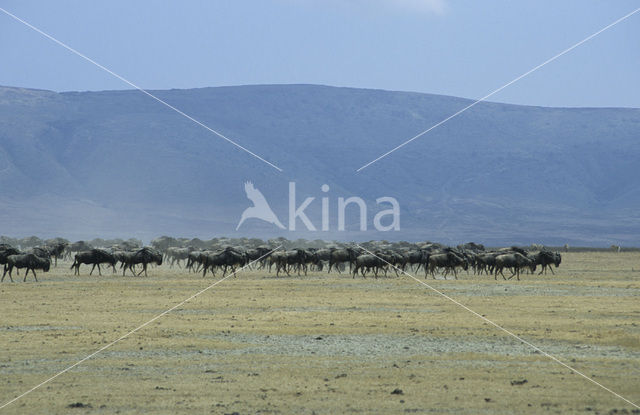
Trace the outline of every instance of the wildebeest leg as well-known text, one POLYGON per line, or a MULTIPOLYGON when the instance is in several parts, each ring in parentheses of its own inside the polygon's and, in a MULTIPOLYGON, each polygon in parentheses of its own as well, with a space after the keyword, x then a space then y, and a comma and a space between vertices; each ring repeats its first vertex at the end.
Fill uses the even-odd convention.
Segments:
POLYGON ((519 269, 518 267, 514 267, 512 271, 512 275, 508 278, 509 280, 513 278, 513 276, 516 276, 518 281, 519 279, 519 269))
POLYGON ((95 269, 96 265, 95 263, 94 263, 91 270, 89 275, 91 276, 94 269, 95 269))
POLYGON ((97 265, 99 272, 99 276, 101 276, 101 272, 100 263, 97 264, 97 265))
POLYGON ((553 270, 553 268, 550 264, 548 267, 549 269, 552 273, 552 275, 556 275, 555 274, 553 270))
MULTIPOLYGON (((4 272, 2 277, 2 281, 1 279, 0 282, 3 281, 7 272, 8 267, 5 263, 4 268, 4 272)), ((9 276, 12 283, 13 281, 11 274, 11 268, 9 268, 9 276)))
POLYGON ((146 267, 146 263, 143 263, 143 267, 140 272, 139 272, 135 275, 139 277, 144 271, 145 273, 146 267))

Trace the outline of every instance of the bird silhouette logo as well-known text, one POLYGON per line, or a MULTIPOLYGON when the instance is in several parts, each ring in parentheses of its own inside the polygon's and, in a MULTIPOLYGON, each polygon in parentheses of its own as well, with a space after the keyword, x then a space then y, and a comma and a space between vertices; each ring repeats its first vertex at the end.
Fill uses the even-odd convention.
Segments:
POLYGON ((260 219, 267 222, 275 225, 282 229, 286 229, 284 225, 279 220, 269 205, 263 194, 250 182, 245 182, 244 187, 247 197, 253 204, 253 206, 249 207, 243 211, 241 218, 236 228, 237 231, 245 220, 252 218, 260 219))

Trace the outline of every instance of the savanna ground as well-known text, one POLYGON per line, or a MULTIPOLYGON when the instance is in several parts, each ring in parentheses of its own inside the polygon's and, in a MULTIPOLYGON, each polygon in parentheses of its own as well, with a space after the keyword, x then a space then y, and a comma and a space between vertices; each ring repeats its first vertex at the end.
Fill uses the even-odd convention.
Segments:
MULTIPOLYGON (((486 413, 495 414, 534 413, 640 413, 634 407, 406 277, 356 279, 336 274, 313 273, 306 277, 276 277, 261 271, 243 271, 1 410, 5 413, 216 413, 328 414, 343 413, 486 413)), ((521 281, 494 281, 493 277, 462 274, 459 280, 424 280, 428 283, 632 401, 640 403, 640 253, 566 253, 556 275, 524 276, 521 281)), ((0 406, 215 281, 164 266, 151 270, 147 279, 103 273, 103 277, 88 276, 89 267, 83 266, 79 277, 73 276, 67 262, 40 276, 41 280, 0 284, 0 406)))

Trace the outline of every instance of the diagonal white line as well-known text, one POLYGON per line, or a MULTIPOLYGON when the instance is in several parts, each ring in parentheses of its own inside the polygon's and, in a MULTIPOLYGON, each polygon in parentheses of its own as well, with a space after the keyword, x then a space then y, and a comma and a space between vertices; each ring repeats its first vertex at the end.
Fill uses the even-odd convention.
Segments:
POLYGON ((561 52, 550 58, 495 90, 439 122, 385 153, 357 169, 356 172, 359 172, 376 162, 396 151, 413 141, 434 129, 454 118, 509 86, 539 69, 586 42, 638 12, 640 8, 635 9, 635 10, 620 18, 561 52))
POLYGON ((20 18, 1 7, 0 11, 44 36, 61 46, 124 82, 150 97, 174 111, 193 122, 209 131, 233 145, 272 167, 281 172, 284 170, 263 158, 227 137, 221 133, 213 129, 189 115, 154 95, 118 74, 112 71, 71 47, 20 18))
POLYGON ((640 409, 639 405, 633 402, 577 370, 550 354, 496 323, 473 310, 467 306, 461 303, 439 290, 410 274, 392 264, 363 247, 356 243, 355 245, 371 255, 386 263, 398 271, 411 278, 420 284, 428 288, 434 292, 486 322, 492 325, 498 329, 513 337, 522 343, 530 347, 552 360, 584 378, 603 389, 628 403, 636 408, 640 409))
POLYGON ((196 293, 165 311, 161 313, 115 340, 92 353, 70 366, 18 396, 0 406, 0 410, 8 406, 23 397, 79 365, 95 356, 96 355, 138 331, 151 323, 183 305, 193 299, 246 268, 271 254, 282 247, 282 244, 274 249, 255 260, 238 269, 238 270, 224 277, 196 293))

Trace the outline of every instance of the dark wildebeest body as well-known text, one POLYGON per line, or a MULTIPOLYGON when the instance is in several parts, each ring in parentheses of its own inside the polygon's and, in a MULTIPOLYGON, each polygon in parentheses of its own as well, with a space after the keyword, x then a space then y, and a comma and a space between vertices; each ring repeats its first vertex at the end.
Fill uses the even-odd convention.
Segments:
POLYGON ((495 266, 495 258, 500 254, 493 252, 486 253, 481 253, 476 255, 475 262, 474 266, 476 273, 480 274, 484 273, 488 274, 492 274, 495 266))
POLYGON ((317 270, 322 271, 322 262, 319 260, 315 249, 304 249, 304 256, 302 266, 304 270, 306 276, 309 268, 315 266, 317 270))
POLYGON ((77 253, 75 256, 74 261, 70 268, 71 269, 75 268, 74 275, 79 275, 79 266, 82 264, 93 265, 89 275, 92 275, 93 270, 97 267, 99 271, 99 275, 101 275, 101 271, 100 264, 108 264, 112 266, 114 272, 116 271, 115 267, 116 261, 114 255, 102 249, 90 249, 92 250, 77 253))
POLYGON ((137 251, 117 250, 112 251, 112 253, 117 263, 118 262, 120 262, 120 266, 123 271, 123 276, 124 276, 127 268, 126 268, 129 263, 130 262, 137 251))
POLYGON ((378 273, 386 264, 384 260, 375 255, 368 254, 358 255, 355 261, 354 265, 352 268, 352 275, 354 279, 359 270, 364 278, 366 278, 366 273, 373 270, 375 278, 378 278, 378 273))
POLYGON ((422 266, 426 267, 428 260, 429 254, 427 251, 419 250, 411 250, 405 254, 406 262, 410 267, 415 267, 414 272, 418 272, 422 266))
POLYGON ((4 265, 8 262, 7 261, 8 256, 13 255, 18 255, 23 253, 19 251, 19 250, 9 245, 3 244, 1 245, 0 246, 0 264, 4 265))
POLYGON ((206 250, 196 250, 198 251, 193 251, 188 254, 186 269, 192 272, 199 272, 201 266, 206 262, 206 258, 208 254, 213 254, 214 252, 206 250))
POLYGON ((553 264, 557 269, 561 262, 561 255, 557 252, 553 252, 544 250, 534 254, 530 254, 528 257, 533 260, 536 265, 541 265, 541 269, 538 275, 542 274, 544 271, 545 275, 547 267, 554 274, 552 266, 553 264))
POLYGON ((316 264, 319 270, 323 270, 323 263, 328 263, 330 262, 331 254, 331 249, 325 248, 317 250, 314 254, 316 264))
POLYGON ((466 270, 468 267, 468 262, 458 254, 452 251, 445 252, 440 252, 429 255, 428 262, 428 268, 425 268, 425 277, 429 271, 435 280, 435 273, 438 268, 444 268, 444 277, 450 272, 454 272, 454 278, 457 279, 457 274, 456 267, 461 267, 466 270))
POLYGON ((284 266, 287 273, 289 276, 289 270, 292 269, 298 270, 297 271, 298 276, 300 276, 301 270, 305 269, 306 274, 306 262, 308 258, 308 253, 303 249, 293 249, 295 250, 285 251, 285 257, 284 266))
POLYGON ((271 248, 264 246, 260 246, 255 248, 247 250, 246 253, 246 258, 248 262, 252 262, 260 260, 258 268, 264 268, 266 260, 266 258, 262 258, 266 255, 271 251, 271 248))
POLYGON ((210 269, 213 275, 215 276, 215 268, 223 268, 223 277, 225 276, 229 267, 231 267, 231 273, 235 272, 236 267, 245 265, 247 263, 246 256, 231 247, 227 247, 223 251, 216 253, 210 253, 206 254, 203 260, 203 277, 206 276, 207 269, 210 269))
POLYGON ((276 264, 276 277, 278 277, 281 270, 283 270, 289 275, 290 275, 287 268, 287 255, 285 251, 275 251, 268 257, 269 271, 270 273, 272 265, 276 264))
POLYGON ((373 255, 382 261, 382 264, 377 267, 377 270, 384 272, 385 277, 387 276, 387 272, 390 266, 394 269, 396 276, 398 276, 397 272, 398 268, 394 266, 398 263, 404 263, 404 257, 399 257, 396 253, 389 251, 383 251, 377 250, 373 255))
POLYGON ((27 254, 11 255, 7 256, 7 262, 4 268, 4 272, 1 281, 3 281, 8 271, 10 279, 13 283, 12 274, 13 268, 19 269, 22 268, 26 268, 25 276, 23 281, 26 281, 29 270, 31 270, 36 281, 38 281, 35 271, 36 269, 43 270, 43 272, 48 272, 50 268, 50 260, 47 258, 42 258, 32 253, 27 254))
POLYGON ((512 275, 508 278, 511 279, 515 274, 519 281, 520 270, 525 267, 530 267, 531 272, 535 271, 535 263, 530 259, 518 252, 499 255, 495 258, 495 264, 494 279, 496 279, 499 272, 506 281, 506 279, 502 271, 505 267, 511 269, 512 275))
POLYGON ((147 277, 147 268, 148 264, 152 263, 156 263, 158 265, 162 265, 163 255, 159 251, 154 248, 149 247, 145 247, 129 255, 125 255, 125 263, 123 273, 123 277, 127 268, 131 271, 134 276, 140 276, 144 272, 147 277), (142 264, 143 268, 137 275, 134 271, 134 266, 138 264, 142 264))
POLYGON ((318 262, 317 258, 314 253, 304 249, 295 249, 293 250, 275 252, 269 256, 270 271, 271 265, 276 264, 276 276, 279 276, 279 272, 283 270, 290 277, 290 270, 295 269, 300 277, 302 271, 304 271, 306 275, 309 264, 314 264, 318 262))
MULTIPOLYGON (((221 252, 210 252, 204 253, 201 259, 201 263, 203 267, 203 279, 206 275, 207 271, 209 269, 215 278, 215 268, 224 267, 226 264, 226 259, 225 251, 221 252)), ((226 266, 223 272, 223 277, 226 270, 226 266)))
MULTIPOLYGON (((398 277, 398 269, 402 270, 406 267, 407 259, 405 255, 399 252, 393 251, 389 251, 387 252, 383 252, 378 255, 391 266, 395 273, 398 277)), ((385 267, 385 277, 386 273, 388 267, 385 267)))
POLYGON ((347 262, 349 262, 351 272, 352 263, 353 264, 358 256, 356 251, 352 248, 344 248, 342 249, 333 249, 330 254, 329 261, 329 267, 328 272, 330 273, 332 268, 338 269, 337 270, 340 274, 340 269, 338 265, 347 262))

